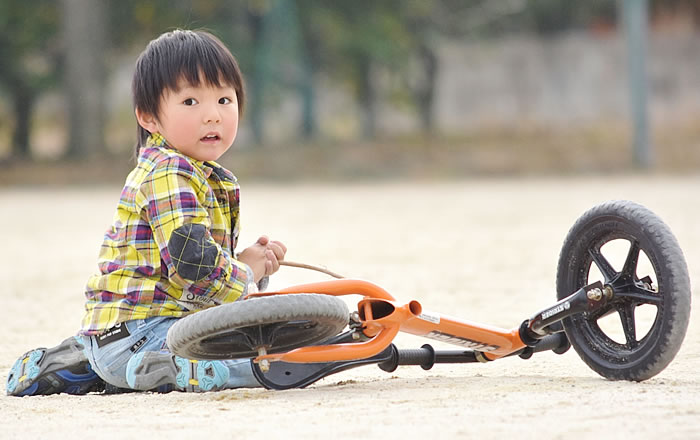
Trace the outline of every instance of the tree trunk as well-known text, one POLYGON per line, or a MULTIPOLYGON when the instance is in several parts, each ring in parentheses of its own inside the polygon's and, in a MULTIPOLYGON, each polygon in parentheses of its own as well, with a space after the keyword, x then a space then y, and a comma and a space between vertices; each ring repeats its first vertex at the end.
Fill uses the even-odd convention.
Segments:
POLYGON ((426 45, 421 45, 419 55, 424 69, 422 81, 419 85, 415 94, 417 102, 422 128, 425 134, 430 135, 434 132, 434 100, 438 66, 437 55, 426 45))
POLYGON ((313 24, 310 17, 311 12, 308 9, 304 11, 304 5, 300 5, 298 0, 292 4, 296 16, 301 46, 299 57, 299 63, 301 64, 302 72, 298 89, 301 99, 301 119, 300 130, 302 138, 306 140, 314 138, 317 132, 316 109, 316 94, 315 83, 316 73, 320 68, 320 44, 319 37, 314 34, 313 24))
POLYGON ((304 71, 305 71, 301 80, 300 90, 302 103, 302 109, 301 132, 303 138, 307 140, 311 139, 315 136, 316 132, 315 107, 315 98, 314 75, 313 70, 307 61, 304 66, 304 71))
POLYGON ((66 53, 64 77, 67 94, 69 121, 69 139, 68 156, 79 157, 104 151, 104 121, 105 117, 104 98, 104 68, 103 63, 105 44, 105 2, 89 0, 63 0, 63 21, 66 53))
POLYGON ((28 86, 19 81, 14 84, 12 99, 13 99, 13 108, 15 116, 15 125, 12 137, 12 156, 19 158, 29 158, 30 154, 30 146, 29 141, 31 129, 31 119, 34 101, 34 96, 28 86))
POLYGON ((376 106, 375 91, 371 76, 371 61, 369 57, 362 55, 357 59, 358 77, 358 87, 357 91, 359 104, 360 104, 362 131, 362 135, 364 139, 374 139, 376 136, 376 106))
POLYGON ((268 76, 268 48, 266 38, 266 32, 265 28, 268 11, 263 9, 257 10, 248 10, 247 17, 247 22, 250 29, 254 49, 253 54, 253 72, 251 80, 248 84, 249 89, 250 121, 253 138, 255 145, 261 145, 264 141, 265 134, 264 97, 264 93, 268 76))

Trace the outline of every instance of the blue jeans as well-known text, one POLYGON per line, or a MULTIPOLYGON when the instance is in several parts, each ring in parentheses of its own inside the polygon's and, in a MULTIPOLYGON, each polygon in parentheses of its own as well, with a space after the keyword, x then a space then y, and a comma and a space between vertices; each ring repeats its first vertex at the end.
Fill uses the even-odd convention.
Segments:
MULTIPOLYGON (((150 351, 169 353, 166 340, 168 330, 179 318, 163 317, 153 317, 143 320, 133 320, 120 324, 127 329, 130 336, 99 346, 97 342, 97 336, 84 336, 80 337, 85 348, 84 352, 94 370, 105 382, 120 388, 130 388, 126 379, 126 367, 131 357, 139 353, 150 351)), ((253 375, 250 359, 236 359, 212 361, 222 363, 229 369, 230 377, 225 388, 259 387, 260 385, 253 375)))

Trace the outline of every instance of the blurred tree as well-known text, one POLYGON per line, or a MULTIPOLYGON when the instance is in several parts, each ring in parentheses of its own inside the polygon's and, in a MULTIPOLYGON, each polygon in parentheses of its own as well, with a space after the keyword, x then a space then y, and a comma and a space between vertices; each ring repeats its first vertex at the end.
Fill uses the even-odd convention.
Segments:
POLYGON ((11 141, 11 154, 15 157, 25 158, 30 156, 30 140, 32 115, 37 96, 55 83, 60 62, 60 48, 55 36, 59 27, 57 5, 51 0, 38 0, 31 2, 19 0, 3 0, 0 5, 0 85, 10 97, 14 119, 14 125, 11 141))
POLYGON ((559 33, 574 28, 586 27, 596 20, 605 19, 615 22, 618 3, 614 0, 590 0, 583 2, 574 2, 558 0, 529 0, 525 9, 525 19, 521 22, 526 25, 530 23, 534 30, 542 34, 559 33))
MULTIPOLYGON (((314 77, 322 69, 337 81, 347 84, 353 92, 360 109, 361 132, 364 138, 372 138, 376 135, 377 123, 377 104, 378 96, 377 71, 380 67, 387 68, 398 68, 407 57, 406 30, 401 24, 396 13, 401 7, 399 0, 372 1, 368 0, 360 0, 352 2, 327 2, 320 4, 311 0, 297 0, 296 4, 304 50, 303 56, 307 64, 305 76, 307 80, 314 77)), ((307 96, 306 105, 311 106, 310 101, 313 97, 312 84, 305 83, 305 92, 307 96)), ((316 123, 307 119, 307 127, 313 127, 316 123)), ((313 118, 312 110, 307 108, 307 117, 313 118)))
POLYGON ((434 131, 434 99, 439 66, 437 49, 444 38, 451 37, 460 38, 505 16, 523 11, 525 0, 513 0, 487 3, 483 0, 437 0, 430 2, 419 0, 399 1, 395 0, 318 3, 312 0, 296 0, 304 51, 300 59, 307 73, 303 78, 306 82, 302 84, 306 137, 315 133, 313 106, 313 78, 320 72, 328 73, 338 81, 350 85, 360 106, 363 137, 370 138, 375 137, 377 116, 376 104, 380 94, 392 96, 394 101, 412 103, 419 117, 421 130, 428 135, 434 131), (377 71, 389 72, 391 78, 388 84, 377 84, 377 71))
POLYGON ((425 134, 432 134, 434 130, 433 106, 439 65, 439 61, 436 51, 436 39, 440 31, 437 27, 438 23, 435 18, 436 5, 418 0, 413 0, 400 9, 401 18, 407 28, 407 34, 411 39, 413 57, 416 61, 417 68, 411 70, 407 69, 407 87, 412 93, 420 119, 422 129, 425 134))
POLYGON ((700 25, 700 0, 651 0, 650 5, 651 15, 660 15, 668 17, 681 17, 681 20, 686 17, 690 16, 695 26, 700 25))
POLYGON ((271 2, 263 0, 249 0, 244 12, 253 50, 251 73, 249 84, 251 106, 250 115, 251 129, 255 143, 259 145, 264 141, 264 93, 269 77, 269 43, 266 37, 269 25, 271 2))
MULTIPOLYGON (((373 138, 377 132, 378 101, 388 96, 395 103, 410 103, 415 107, 422 131, 431 132, 435 124, 432 111, 440 58, 437 51, 445 38, 480 39, 512 32, 531 32, 548 35, 579 27, 588 27, 597 21, 616 22, 617 0, 591 0, 583 3, 564 0, 454 0, 368 0, 319 2, 311 0, 116 0, 97 2, 84 0, 34 1, 2 0, 0 7, 0 86, 9 98, 14 118, 12 151, 14 156, 27 156, 30 150, 31 116, 36 97, 56 84, 60 68, 65 67, 65 83, 73 89, 67 93, 75 126, 70 130, 77 133, 79 123, 98 129, 100 122, 85 124, 77 106, 86 110, 85 116, 99 122, 101 95, 99 80, 109 76, 109 69, 100 70, 99 63, 121 59, 109 56, 143 48, 144 43, 164 31, 176 28, 206 28, 222 38, 237 57, 248 81, 250 117, 246 118, 258 143, 264 140, 265 111, 291 89, 301 96, 300 134, 308 138, 317 134, 316 89, 320 75, 350 90, 358 103, 361 132, 364 137, 373 138), (288 33, 277 28, 288 26, 290 17, 297 20, 297 31, 288 33), (74 13, 65 14, 61 23, 61 12, 81 3, 74 13), (81 64, 84 55, 92 56, 96 63, 81 64), (54 38, 63 27, 65 39, 54 38), (93 18, 78 19, 88 13, 98 14, 93 18), (106 44, 98 50, 102 38, 106 44)), ((700 8, 698 0, 650 0, 654 12, 687 10, 696 13, 700 8)), ((81 141, 72 135, 71 152, 77 154, 103 146, 101 141, 81 141)))
POLYGON ((616 0, 592 0, 588 2, 571 2, 564 0, 504 0, 497 2, 485 0, 437 0, 430 2, 411 0, 405 1, 395 11, 405 31, 410 63, 401 70, 402 83, 410 94, 420 117, 422 132, 429 134, 434 131, 433 103, 439 66, 438 47, 446 39, 481 39, 509 32, 532 31, 543 34, 549 34, 585 25, 598 20, 606 21, 613 19, 616 11, 616 0))
POLYGON ((106 29, 105 12, 106 3, 100 1, 84 0, 62 0, 63 31, 65 40, 66 58, 64 76, 68 107, 69 129, 69 141, 67 154, 72 157, 79 157, 105 151, 104 133, 105 119, 104 90, 106 82, 104 64, 106 29))
POLYGON ((303 138, 310 139, 316 136, 317 132, 316 109, 315 105, 316 91, 315 85, 318 74, 323 68, 323 52, 324 48, 322 44, 324 33, 324 28, 328 23, 328 10, 324 2, 311 9, 305 0, 295 0, 293 11, 299 23, 299 34, 301 50, 299 56, 299 60, 301 67, 301 74, 298 89, 300 93, 302 102, 301 134, 303 138))
POLYGON ((502 0, 497 2, 485 0, 441 0, 436 15, 441 28, 447 35, 459 35, 484 38, 512 33, 532 32, 543 35, 551 35, 578 28, 595 27, 599 22, 614 23, 617 12, 617 0, 590 0, 583 2, 574 2, 566 0, 502 0))
POLYGON ((521 12, 525 6, 525 0, 511 0, 496 2, 487 2, 483 0, 438 0, 431 2, 413 0, 403 2, 403 6, 397 12, 402 23, 406 28, 411 62, 408 69, 402 69, 403 82, 413 101, 420 119, 422 131, 430 136, 435 130, 434 114, 434 100, 439 67, 438 47, 445 39, 452 38, 462 39, 479 34, 484 28, 521 12))

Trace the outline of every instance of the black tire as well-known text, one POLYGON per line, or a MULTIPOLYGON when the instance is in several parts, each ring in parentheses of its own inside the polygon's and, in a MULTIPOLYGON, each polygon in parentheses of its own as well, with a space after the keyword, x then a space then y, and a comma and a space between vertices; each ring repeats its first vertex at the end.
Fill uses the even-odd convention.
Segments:
POLYGON ((169 329, 166 342, 173 353, 189 359, 206 360, 248 358, 258 356, 258 346, 264 345, 268 353, 278 353, 313 344, 339 334, 349 322, 349 313, 346 305, 340 298, 319 294, 284 294, 245 300, 218 306, 198 312, 181 319, 169 329))
POLYGON ((610 201, 597 206, 584 213, 576 222, 567 235, 560 254, 557 272, 557 298, 561 299, 598 279, 613 288, 614 296, 601 311, 571 316, 563 321, 564 330, 573 347, 586 364, 603 377, 614 380, 642 381, 652 377, 662 371, 673 359, 680 348, 688 326, 691 298, 690 284, 686 262, 677 241, 666 224, 653 213, 641 205, 627 201, 610 201), (618 323, 623 335, 613 338, 607 329, 601 327, 601 322, 618 323), (648 330, 643 336, 639 334, 638 313, 646 311, 648 330), (618 255, 627 254, 615 261, 613 251, 617 245, 618 255), (619 242, 628 247, 627 251, 619 247, 619 242), (608 242, 614 244, 602 249, 608 242))

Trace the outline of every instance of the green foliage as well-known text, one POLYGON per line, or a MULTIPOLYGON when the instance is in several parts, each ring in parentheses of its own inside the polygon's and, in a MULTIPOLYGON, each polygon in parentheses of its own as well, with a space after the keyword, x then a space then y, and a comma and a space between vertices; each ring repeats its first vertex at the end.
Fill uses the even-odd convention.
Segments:
MULTIPOLYGON (((313 117, 313 88, 319 73, 354 92, 361 106, 369 105, 378 94, 418 108, 430 106, 438 64, 436 50, 444 39, 476 39, 512 33, 533 33, 551 35, 574 28, 588 28, 597 22, 616 23, 618 0, 326 0, 106 0, 108 55, 141 49, 146 42, 165 31, 177 28, 207 29, 219 36, 236 54, 251 89, 252 117, 262 119, 264 106, 277 105, 276 97, 297 88, 304 97, 306 119, 313 117), (378 70, 391 78, 382 84, 383 90, 373 90, 372 73, 378 70)), ((25 93, 35 96, 58 82, 62 53, 70 48, 61 47, 62 2, 55 0, 1 0, 0 8, 0 85, 8 96, 17 96, 18 83, 25 93)), ((652 10, 686 10, 700 17, 698 0, 650 0, 652 10)), ((429 115, 424 111, 425 124, 430 124, 429 115)), ((308 128, 313 122, 305 121, 308 128)))
POLYGON ((231 35, 230 29, 233 22, 232 16, 236 8, 232 3, 215 0, 186 1, 182 0, 111 0, 110 5, 110 19, 113 23, 112 27, 113 41, 116 48, 127 47, 133 45, 142 46, 144 41, 154 38, 166 31, 178 28, 199 29, 207 29, 222 37, 231 35))
POLYGON ((60 25, 60 16, 57 10, 57 2, 49 0, 38 0, 30 2, 19 0, 3 0, 0 4, 0 61, 0 86, 7 88, 9 93, 20 83, 34 89, 43 89, 55 80, 60 49, 56 38, 60 25))
POLYGON ((10 151, 12 155, 20 157, 29 155, 29 139, 31 127, 30 121, 35 99, 45 89, 57 82, 61 49, 57 43, 56 35, 60 25, 55 2, 48 0, 39 0, 32 2, 17 0, 3 0, 0 4, 0 88, 8 95, 14 118, 13 130, 10 151))

